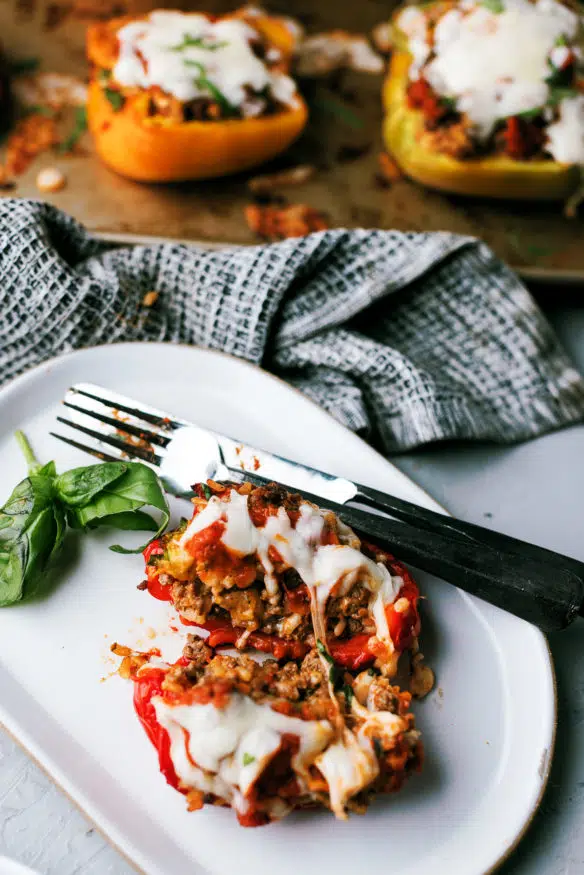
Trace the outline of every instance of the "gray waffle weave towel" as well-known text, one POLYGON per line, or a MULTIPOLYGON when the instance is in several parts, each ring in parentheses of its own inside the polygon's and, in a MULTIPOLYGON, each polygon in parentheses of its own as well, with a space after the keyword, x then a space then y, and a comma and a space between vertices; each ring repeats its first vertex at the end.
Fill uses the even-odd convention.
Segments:
POLYGON ((485 245, 473 239, 446 233, 424 234, 361 230, 333 230, 269 245, 215 251, 170 244, 115 249, 96 240, 72 218, 47 205, 32 201, 0 199, 0 384, 50 357, 81 347, 112 342, 150 340, 195 344, 225 351, 268 368, 300 388, 350 428, 379 437, 387 450, 396 451, 439 439, 468 438, 514 442, 581 419, 584 413, 584 384, 525 288, 485 245), (159 292, 153 307, 143 305, 146 292, 159 292))

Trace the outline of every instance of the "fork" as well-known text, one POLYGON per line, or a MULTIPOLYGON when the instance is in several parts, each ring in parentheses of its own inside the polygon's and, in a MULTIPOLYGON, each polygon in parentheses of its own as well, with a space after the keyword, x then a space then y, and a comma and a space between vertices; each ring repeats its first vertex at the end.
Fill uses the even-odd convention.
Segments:
POLYGON ((117 461, 124 458, 136 459, 156 469, 167 492, 182 497, 192 496, 192 484, 209 479, 259 485, 275 481, 301 492, 306 499, 337 514, 344 522, 412 564, 549 631, 565 628, 584 610, 584 563, 579 561, 468 522, 462 521, 354 482, 334 476, 248 446, 101 387, 85 383, 70 387, 63 401, 69 417, 57 416, 58 422, 91 440, 88 444, 70 436, 51 432, 52 436, 103 461, 117 461))

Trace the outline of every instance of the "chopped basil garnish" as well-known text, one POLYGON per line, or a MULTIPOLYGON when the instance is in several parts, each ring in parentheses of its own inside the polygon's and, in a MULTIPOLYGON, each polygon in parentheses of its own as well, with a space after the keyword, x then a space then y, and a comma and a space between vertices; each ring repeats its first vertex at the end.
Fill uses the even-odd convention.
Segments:
POLYGON ((59 144, 58 151, 63 152, 70 152, 74 147, 82 135, 87 129, 87 118, 85 106, 80 106, 75 108, 75 119, 73 128, 70 134, 59 144))
POLYGON ((554 44, 556 47, 567 46, 568 42, 567 43, 567 38, 565 35, 561 35, 556 38, 555 44, 554 44))
POLYGON ((554 87, 550 89, 550 94, 548 100, 548 105, 557 106, 562 100, 577 97, 580 93, 577 89, 570 87, 554 87))
POLYGON ((368 670, 368 674, 371 676, 376 677, 377 675, 377 674, 376 670, 372 667, 371 666, 368 670))
POLYGON ((243 760, 243 765, 246 766, 252 763, 256 760, 255 756, 248 754, 250 753, 244 752, 242 762, 243 760))
POLYGON ((316 646, 320 654, 332 665, 334 665, 334 661, 332 657, 326 648, 325 644, 319 639, 316 646))
POLYGON ((501 14, 504 10, 504 3, 500 0, 481 0, 481 4, 490 11, 495 14, 501 14))
POLYGON ((208 79, 206 70, 203 64, 197 61, 185 59, 184 63, 186 66, 195 67, 199 72, 199 76, 194 80, 197 87, 210 93, 212 97, 221 107, 225 114, 234 114, 236 111, 236 107, 232 105, 217 87, 208 79))
POLYGON ((446 106, 451 110, 455 110, 457 103, 456 98, 442 96, 440 99, 442 103, 446 106))
POLYGON ((25 108, 26 115, 37 114, 49 117, 53 117, 54 111, 50 107, 41 105, 31 105, 25 108))
POLYGON ((527 121, 533 120, 542 114, 544 108, 540 107, 537 107, 532 109, 523 111, 516 114, 521 118, 527 121))
POLYGON ((333 690, 338 691, 342 688, 343 684, 344 676, 344 669, 341 667, 334 664, 330 667, 329 676, 329 680, 333 688, 333 690))
POLYGON ((197 48, 211 51, 215 51, 228 45, 228 42, 216 42, 214 43, 206 42, 206 37, 194 37, 190 34, 184 34, 182 43, 171 47, 170 50, 175 52, 182 51, 188 48, 197 48))
POLYGON ((24 58, 11 61, 9 65, 9 73, 14 77, 34 72, 39 67, 40 63, 39 59, 34 57, 24 58))
POLYGON ((104 90, 104 94, 106 98, 111 105, 114 111, 117 112, 121 110, 124 106, 125 100, 122 94, 117 90, 106 87, 104 90))
POLYGON ((352 687, 346 683, 343 687, 343 692, 345 697, 347 709, 350 710, 354 693, 352 687))
POLYGON ((202 485, 202 490, 206 499, 209 500, 212 496, 212 492, 208 485, 204 482, 202 485))

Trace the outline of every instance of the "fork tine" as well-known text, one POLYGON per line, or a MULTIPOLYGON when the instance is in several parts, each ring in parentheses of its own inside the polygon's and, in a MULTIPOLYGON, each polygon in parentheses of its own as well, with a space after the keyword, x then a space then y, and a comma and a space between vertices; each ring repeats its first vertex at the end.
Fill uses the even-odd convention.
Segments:
POLYGON ((111 409, 116 409, 164 430, 174 430, 186 424, 166 415, 160 415, 151 411, 134 407, 129 403, 125 404, 126 399, 122 396, 102 397, 81 387, 80 385, 70 387, 69 392, 83 396, 102 404, 111 409))
POLYGON ((170 440, 167 436, 158 434, 148 430, 100 413, 92 409, 85 409, 64 399, 63 404, 67 407, 103 423, 112 426, 118 433, 124 432, 145 441, 147 444, 154 444, 164 448, 168 446, 170 440))
POLYGON ((160 466, 161 460, 160 456, 153 451, 129 443, 121 438, 117 438, 112 435, 100 432, 70 420, 57 416, 57 421, 92 437, 98 441, 114 447, 129 457, 136 457, 157 467, 160 466))
POLYGON ((49 432, 49 434, 63 442, 95 457, 104 462, 116 462, 121 461, 120 457, 116 457, 81 443, 72 439, 56 433, 54 432, 49 432))

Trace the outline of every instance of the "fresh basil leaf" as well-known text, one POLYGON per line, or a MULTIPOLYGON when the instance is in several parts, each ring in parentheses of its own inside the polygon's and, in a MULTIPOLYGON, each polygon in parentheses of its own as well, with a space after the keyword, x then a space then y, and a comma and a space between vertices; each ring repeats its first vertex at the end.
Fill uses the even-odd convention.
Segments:
POLYGON ((59 551, 65 532, 64 512, 54 501, 53 485, 54 463, 49 463, 17 485, 12 494, 0 512, 0 606, 11 604, 30 594, 46 568, 50 560, 59 551))
POLYGON ((244 752, 242 758, 243 766, 246 766, 256 761, 256 757, 246 752, 244 752))
POLYGON ((124 107, 125 100, 124 96, 118 90, 107 87, 103 89, 104 95, 112 107, 115 112, 119 111, 124 107))
POLYGON ((556 39, 554 44, 556 48, 557 47, 567 46, 568 45, 568 41, 566 35, 560 34, 556 39))
MULTIPOLYGON (((157 476, 152 469, 140 463, 127 463, 127 470, 121 477, 103 487, 86 505, 69 508, 69 521, 76 528, 92 528, 98 525, 108 525, 122 514, 138 511, 144 507, 151 506, 161 512, 161 524, 156 530, 156 536, 162 533, 168 524, 169 516, 168 504, 157 476)), ((115 545, 109 549, 123 553, 137 553, 142 551, 145 545, 132 550, 115 545)), ((150 527, 153 532, 155 528, 150 527)))
POLYGON ((135 531, 158 531, 158 524, 154 518, 144 511, 138 510, 129 511, 113 514, 98 520, 94 523, 90 524, 89 528, 95 528, 101 526, 105 526, 122 530, 135 531))
POLYGON ((23 540, 12 545, 10 549, 5 551, 0 550, 0 606, 8 606, 22 599, 23 595, 25 575, 24 571, 26 564, 27 542, 23 540))
POLYGON ((213 494, 211 490, 207 484, 203 483, 204 484, 201 484, 204 495, 207 500, 210 500, 213 494))
POLYGON ((120 462, 107 462, 102 464, 86 466, 72 469, 57 477, 54 486, 57 497, 65 504, 70 507, 75 507, 85 505, 104 488, 118 479, 128 470, 128 463, 120 462))

